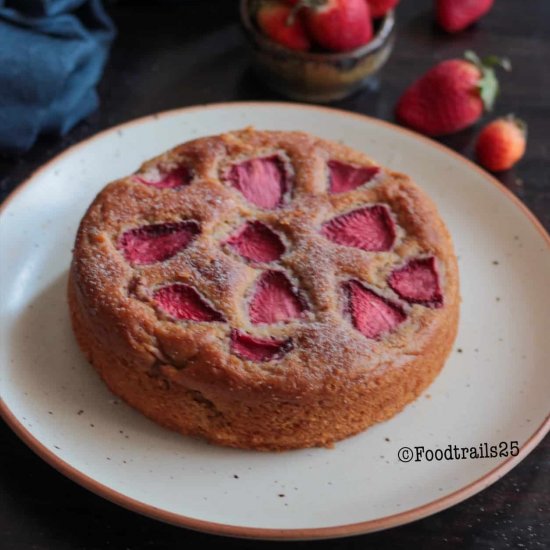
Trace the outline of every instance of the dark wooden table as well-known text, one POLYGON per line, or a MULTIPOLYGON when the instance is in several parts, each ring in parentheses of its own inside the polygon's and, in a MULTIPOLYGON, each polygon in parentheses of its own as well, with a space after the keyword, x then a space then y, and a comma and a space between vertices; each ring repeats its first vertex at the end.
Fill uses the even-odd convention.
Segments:
MULTIPOLYGON (((289 543, 243 541, 206 535, 169 526, 124 510, 81 488, 38 459, 4 424, 0 424, 0 547, 4 550, 46 549, 51 550, 132 549, 171 548, 204 544, 226 549, 274 548, 286 544, 298 549, 310 545, 325 549, 386 548, 465 548, 486 549, 517 548, 539 550, 550 548, 550 436, 515 469, 487 490, 452 508, 420 521, 384 532, 333 541, 289 543)), ((248 67, 246 44, 238 26, 236 2, 228 0, 199 1, 178 3, 120 2, 108 6, 120 31, 100 88, 101 109, 63 138, 43 137, 29 153, 17 158, 0 158, 0 200, 27 178, 37 167, 71 145, 107 127, 154 112, 193 104, 237 100, 282 99, 258 82, 248 67)), ((513 73, 503 76, 502 92, 494 114, 516 113, 529 123, 528 153, 517 169, 500 177, 502 183, 520 197, 549 229, 550 223, 550 0, 497 0, 494 10, 478 26, 454 37, 444 35, 433 26, 430 0, 403 0, 398 12, 398 41, 393 55, 375 87, 334 106, 391 120, 394 103, 406 84, 438 60, 458 56, 469 47, 481 54, 495 53, 508 56, 514 64, 513 73)), ((476 127, 441 141, 470 157, 476 127)))

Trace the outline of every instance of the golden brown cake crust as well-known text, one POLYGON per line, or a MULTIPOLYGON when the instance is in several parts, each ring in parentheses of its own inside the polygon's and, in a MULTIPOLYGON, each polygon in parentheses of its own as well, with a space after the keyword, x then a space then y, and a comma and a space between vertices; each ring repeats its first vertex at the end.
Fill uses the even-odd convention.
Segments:
POLYGON ((376 166, 370 158, 347 147, 298 132, 267 132, 248 129, 185 143, 144 164, 136 174, 107 185, 88 209, 77 234, 69 284, 69 302, 74 330, 83 351, 113 392, 160 424, 185 434, 198 435, 220 444, 246 448, 278 450, 330 444, 396 414, 426 388, 441 369, 456 336, 459 310, 458 269, 449 234, 430 199, 406 176, 382 168, 372 181, 349 192, 328 194, 327 161, 335 160, 358 166, 376 166), (319 228, 328 220, 369 204, 387 204, 397 225, 397 239, 389 252, 370 252, 337 244, 324 237, 319 228), (187 248, 164 261, 132 266, 120 251, 120 236, 134 227, 193 219, 200 227, 200 233, 187 248), (224 179, 230 166, 238 161, 275 155, 284 163, 292 185, 282 207, 270 210, 256 207, 224 179), (274 266, 288 276, 308 304, 303 318, 267 325, 252 323, 246 305, 258 275, 274 266), (403 309, 407 319, 381 339, 367 338, 353 326, 344 310, 341 286, 346 280, 358 280, 403 309), (387 283, 391 273, 411 258, 435 257, 444 304, 437 308, 402 301, 387 283), (286 252, 270 266, 249 264, 221 243, 248 220, 260 220, 282 236, 286 252), (224 322, 197 322, 176 320, 153 301, 154 290, 174 282, 191 286, 223 316, 224 322), (236 329, 255 337, 292 341, 292 348, 280 358, 261 362, 244 359, 230 350, 230 334, 236 329), (191 183, 179 188, 160 188, 143 183, 141 176, 179 164, 191 168, 191 183))

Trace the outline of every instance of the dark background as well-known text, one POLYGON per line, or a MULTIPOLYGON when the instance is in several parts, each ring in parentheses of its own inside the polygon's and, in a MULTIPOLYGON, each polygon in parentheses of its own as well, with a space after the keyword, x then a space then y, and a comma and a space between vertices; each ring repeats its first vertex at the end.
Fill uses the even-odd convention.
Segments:
MULTIPOLYGON (((423 520, 384 532, 333 541, 289 543, 245 541, 205 535, 169 526, 124 510, 81 488, 38 459, 4 424, 0 423, 0 549, 5 550, 70 550, 171 548, 204 544, 226 549, 276 548, 285 544, 298 550, 309 545, 322 549, 409 548, 550 549, 550 436, 514 470, 487 490, 452 508, 423 520)), ((0 158, 0 200, 42 164, 71 145, 107 127, 150 113, 194 104, 239 100, 282 100, 256 80, 249 68, 246 42, 239 28, 236 2, 231 0, 180 2, 120 2, 106 4, 120 32, 100 86, 101 108, 63 138, 43 137, 30 152, 19 157, 0 158)), ((498 177, 502 183, 523 200, 548 229, 550 225, 550 0, 497 0, 491 13, 474 27, 456 36, 445 35, 434 26, 430 0, 403 0, 397 12, 398 38, 395 51, 373 87, 347 100, 336 103, 336 107, 391 120, 394 104, 406 85, 438 60, 461 55, 465 49, 474 49, 481 55, 493 53, 508 56, 513 62, 513 73, 501 75, 502 92, 493 115, 515 113, 529 124, 528 152, 517 168, 498 177)), ((469 157, 479 126, 440 140, 469 157)))

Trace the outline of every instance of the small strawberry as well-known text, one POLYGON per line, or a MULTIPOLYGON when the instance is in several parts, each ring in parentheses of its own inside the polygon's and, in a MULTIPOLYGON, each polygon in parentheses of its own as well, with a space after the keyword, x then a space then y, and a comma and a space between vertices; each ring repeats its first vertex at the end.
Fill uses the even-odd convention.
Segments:
POLYGON ((512 115, 508 115, 507 117, 496 119, 484 127, 478 137, 476 145, 476 154, 479 161, 486 169, 496 172, 507 170, 516 164, 524 155, 526 148, 527 125, 521 120, 512 115))
POLYGON ((454 59, 441 62, 431 69, 410 86, 401 97, 396 108, 396 116, 399 122, 427 135, 438 136, 453 133, 468 127, 479 119, 485 110, 491 110, 499 90, 498 81, 493 67, 499 66, 507 70, 511 69, 509 61, 492 56, 480 60, 474 52, 467 51, 464 59, 454 59))
POLYGON ((293 50, 304 51, 310 49, 310 41, 305 31, 304 26, 300 17, 291 16, 293 8, 278 1, 270 1, 261 3, 256 13, 256 19, 259 27, 264 34, 279 44, 293 50))
POLYGON ((367 0, 368 5, 369 4, 371 15, 374 19, 384 17, 388 12, 396 7, 400 0, 367 0))
POLYGON ((446 31, 450 33, 455 33, 463 30, 486 14, 492 7, 494 0, 436 0, 436 18, 439 25, 446 31))
POLYGON ((309 35, 320 46, 328 50, 337 52, 350 51, 370 42, 373 36, 373 30, 369 7, 365 0, 300 0, 293 9, 294 11, 301 10, 309 35))

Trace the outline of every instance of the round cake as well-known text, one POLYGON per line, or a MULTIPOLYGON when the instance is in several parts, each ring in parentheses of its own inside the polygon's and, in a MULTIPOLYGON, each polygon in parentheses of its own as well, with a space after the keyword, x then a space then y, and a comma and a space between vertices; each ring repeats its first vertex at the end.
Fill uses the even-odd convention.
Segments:
POLYGON ((396 414, 431 383, 443 366, 455 338, 459 312, 458 269, 450 236, 431 199, 406 176, 381 167, 359 151, 300 132, 243 130, 187 142, 146 163, 134 174, 106 185, 83 217, 77 235, 69 281, 69 302, 73 326, 79 345, 112 392, 159 424, 185 434, 199 436, 217 444, 260 450, 278 450, 329 445, 396 414))

